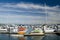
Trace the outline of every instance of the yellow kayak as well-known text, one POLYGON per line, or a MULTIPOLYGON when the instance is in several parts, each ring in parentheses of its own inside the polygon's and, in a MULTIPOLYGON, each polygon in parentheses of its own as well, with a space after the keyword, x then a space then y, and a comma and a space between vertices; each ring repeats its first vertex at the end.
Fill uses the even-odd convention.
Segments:
POLYGON ((18 34, 24 35, 26 33, 23 31, 19 31, 18 34))

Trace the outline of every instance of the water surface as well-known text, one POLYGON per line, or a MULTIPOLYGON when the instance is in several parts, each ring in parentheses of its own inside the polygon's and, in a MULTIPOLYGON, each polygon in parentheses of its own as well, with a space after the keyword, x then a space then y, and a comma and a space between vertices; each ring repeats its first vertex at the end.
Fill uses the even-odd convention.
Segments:
POLYGON ((0 34, 0 40, 60 40, 60 36, 55 34, 47 34, 44 36, 32 36, 20 37, 13 37, 8 34, 0 34))

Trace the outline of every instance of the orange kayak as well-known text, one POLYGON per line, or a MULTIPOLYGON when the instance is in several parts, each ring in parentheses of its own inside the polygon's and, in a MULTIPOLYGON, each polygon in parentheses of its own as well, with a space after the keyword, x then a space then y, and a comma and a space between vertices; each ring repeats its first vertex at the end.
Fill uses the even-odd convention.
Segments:
POLYGON ((23 31, 19 31, 18 34, 24 35, 26 33, 23 31))

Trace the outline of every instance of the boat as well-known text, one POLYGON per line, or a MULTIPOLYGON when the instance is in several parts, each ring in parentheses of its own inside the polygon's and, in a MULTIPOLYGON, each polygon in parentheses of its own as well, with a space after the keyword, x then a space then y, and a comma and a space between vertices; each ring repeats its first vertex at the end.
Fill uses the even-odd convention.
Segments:
POLYGON ((44 32, 47 33, 52 33, 57 31, 57 27, 54 25, 46 25, 42 26, 44 27, 44 32))
POLYGON ((18 30, 18 34, 23 35, 25 34, 27 30, 26 27, 27 26, 19 26, 18 30))
POLYGON ((0 33, 3 32, 3 33, 7 32, 7 29, 0 29, 0 33))
POLYGON ((44 34, 42 28, 36 27, 35 29, 34 27, 34 31, 33 29, 30 34, 37 35, 43 35, 44 34))
POLYGON ((11 25, 7 25, 7 30, 8 28, 9 33, 17 33, 18 31, 18 26, 13 25, 9 24, 11 25))
POLYGON ((60 25, 57 25, 57 31, 59 34, 60 30, 60 25))
POLYGON ((1 27, 0 27, 0 33, 5 33, 9 31, 5 28, 1 27))

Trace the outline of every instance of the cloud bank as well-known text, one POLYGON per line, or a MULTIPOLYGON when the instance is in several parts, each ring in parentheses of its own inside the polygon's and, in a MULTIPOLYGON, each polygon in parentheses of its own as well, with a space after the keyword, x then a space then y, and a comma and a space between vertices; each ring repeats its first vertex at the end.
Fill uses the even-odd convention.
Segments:
POLYGON ((59 19, 60 15, 60 6, 56 5, 56 6, 49 7, 51 6, 45 5, 41 5, 30 3, 0 3, 1 7, 0 5, 0 23, 13 23, 26 24, 46 24, 44 23, 53 24, 60 23, 60 17, 59 19))

